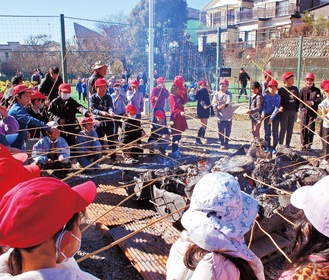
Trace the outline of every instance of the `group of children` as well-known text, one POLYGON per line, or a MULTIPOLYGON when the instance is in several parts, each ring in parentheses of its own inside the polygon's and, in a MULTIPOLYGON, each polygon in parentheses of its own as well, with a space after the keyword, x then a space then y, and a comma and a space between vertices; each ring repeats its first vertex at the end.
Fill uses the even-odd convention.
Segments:
POLYGON ((246 113, 250 115, 252 127, 252 134, 254 138, 260 138, 260 126, 264 122, 265 139, 267 143, 267 152, 277 153, 277 149, 278 145, 289 148, 290 146, 295 121, 299 122, 300 126, 300 143, 302 151, 310 151, 315 133, 316 122, 319 118, 318 108, 322 111, 323 126, 321 135, 323 139, 324 154, 328 156, 329 150, 326 140, 328 132, 325 130, 328 125, 328 121, 327 113, 329 112, 326 99, 329 88, 327 80, 321 83, 320 87, 324 91, 325 96, 322 95, 320 89, 315 86, 315 75, 312 73, 307 73, 305 77, 305 86, 299 91, 294 84, 294 73, 285 71, 282 75, 283 87, 278 88, 278 82, 273 78, 270 70, 264 71, 265 80, 263 92, 259 82, 251 82, 251 88, 252 96, 250 102, 250 108, 246 113), (274 139, 271 144, 271 137, 274 139))

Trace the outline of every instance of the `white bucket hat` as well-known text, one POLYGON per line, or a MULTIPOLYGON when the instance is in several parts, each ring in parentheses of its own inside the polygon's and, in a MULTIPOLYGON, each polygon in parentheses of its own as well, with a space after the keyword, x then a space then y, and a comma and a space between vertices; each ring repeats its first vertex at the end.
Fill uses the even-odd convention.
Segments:
POLYGON ((206 175, 199 180, 195 187, 191 200, 190 207, 183 215, 181 221, 187 233, 189 239, 203 249, 210 251, 217 251, 221 252, 250 261, 254 260, 256 257, 245 244, 244 234, 250 230, 258 212, 258 202, 250 196, 240 190, 240 186, 237 180, 231 174, 220 172, 206 174, 206 175))

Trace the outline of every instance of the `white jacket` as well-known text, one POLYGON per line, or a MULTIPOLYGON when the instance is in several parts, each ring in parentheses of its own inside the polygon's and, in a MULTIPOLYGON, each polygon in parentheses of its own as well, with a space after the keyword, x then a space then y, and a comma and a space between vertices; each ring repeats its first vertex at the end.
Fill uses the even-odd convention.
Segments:
POLYGON ((54 268, 50 268, 40 269, 35 271, 31 271, 27 272, 14 276, 9 273, 8 262, 9 253, 8 252, 0 256, 0 280, 8 280, 6 279, 15 280, 74 280, 95 280, 99 279, 88 273, 81 270, 78 265, 74 258, 70 258, 66 263, 59 264, 54 268))

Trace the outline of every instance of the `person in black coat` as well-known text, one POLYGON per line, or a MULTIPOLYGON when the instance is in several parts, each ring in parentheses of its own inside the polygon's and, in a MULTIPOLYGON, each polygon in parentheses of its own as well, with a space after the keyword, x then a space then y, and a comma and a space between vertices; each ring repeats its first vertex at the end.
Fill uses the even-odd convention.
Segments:
POLYGON ((80 126, 75 114, 79 113, 87 117, 91 116, 90 111, 80 104, 70 96, 71 88, 69 84, 63 83, 59 87, 59 96, 52 101, 48 109, 49 119, 58 123, 58 124, 63 126, 63 131, 61 136, 66 140, 70 147, 75 144, 75 138, 76 134, 80 131, 80 126))
POLYGON ((50 104, 54 99, 58 97, 58 93, 59 87, 63 82, 62 78, 59 74, 59 68, 54 66, 49 69, 49 70, 46 74, 39 87, 39 91, 49 98, 47 103, 50 104))
POLYGON ((143 152, 142 149, 135 147, 142 143, 140 138, 143 136, 144 132, 140 124, 140 120, 136 119, 136 113, 137 111, 134 105, 131 104, 126 107, 126 113, 128 117, 124 119, 122 129, 122 133, 120 138, 120 142, 122 147, 122 154, 124 159, 124 163, 136 163, 139 161, 135 158, 139 155, 138 154, 143 152))
POLYGON ((203 144, 201 140, 201 138, 205 139, 205 134, 209 117, 210 117, 211 108, 211 104, 210 100, 209 93, 206 87, 206 82, 202 80, 201 79, 198 83, 198 88, 195 95, 195 99, 197 100, 197 117, 200 119, 201 125, 200 129, 199 127, 198 135, 196 139, 195 143, 201 145, 203 144))

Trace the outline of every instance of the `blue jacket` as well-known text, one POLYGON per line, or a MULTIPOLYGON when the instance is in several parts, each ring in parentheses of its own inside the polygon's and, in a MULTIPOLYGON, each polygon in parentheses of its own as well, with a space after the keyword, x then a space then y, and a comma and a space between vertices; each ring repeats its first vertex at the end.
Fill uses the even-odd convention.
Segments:
POLYGON ((24 142, 26 138, 27 130, 25 130, 28 126, 29 125, 35 127, 42 127, 47 131, 51 130, 50 129, 49 127, 45 125, 45 123, 29 115, 25 107, 16 102, 9 111, 8 114, 13 117, 18 121, 19 125, 19 129, 24 131, 19 131, 17 137, 15 141, 11 146, 19 149, 24 149, 24 142))
POLYGON ((143 94, 141 92, 137 91, 135 92, 128 90, 127 93, 127 98, 128 104, 131 104, 135 106, 137 111, 136 113, 139 114, 141 114, 142 109, 143 111, 144 105, 143 94))
MULTIPOLYGON (((42 164, 46 164, 48 160, 48 154, 50 151, 51 146, 51 142, 50 137, 46 136, 42 138, 33 146, 32 154, 32 158, 36 161, 42 164)), ((65 158, 64 162, 68 162, 69 161, 70 153, 70 149, 65 139, 61 137, 60 136, 57 140, 56 150, 59 157, 61 155, 65 158)))
POLYGON ((115 90, 115 92, 111 94, 111 96, 113 103, 114 113, 118 115, 118 114, 122 114, 125 113, 125 109, 126 93, 122 88, 119 88, 117 93, 115 90), (120 99, 117 98, 120 97, 120 99))
POLYGON ((264 96, 264 102, 262 111, 262 115, 269 116, 267 115, 271 115, 270 120, 273 120, 278 112, 279 107, 280 109, 281 97, 277 94, 276 94, 273 96, 268 93, 267 92, 264 96))
POLYGON ((76 148, 79 153, 88 155, 87 154, 86 152, 92 152, 97 151, 101 152, 102 150, 102 148, 99 140, 97 139, 99 138, 97 133, 94 129, 93 131, 86 135, 84 131, 80 131, 78 136, 76 136, 76 144, 77 142, 76 148))

